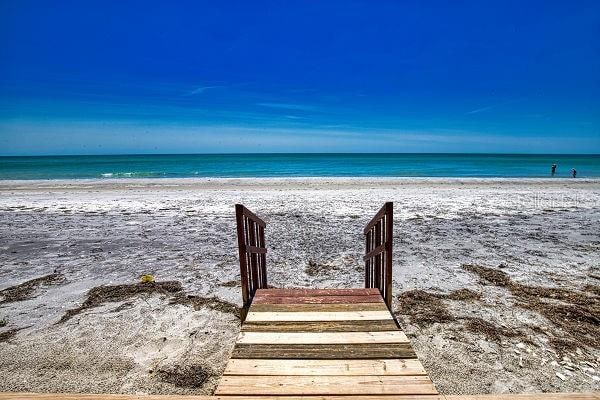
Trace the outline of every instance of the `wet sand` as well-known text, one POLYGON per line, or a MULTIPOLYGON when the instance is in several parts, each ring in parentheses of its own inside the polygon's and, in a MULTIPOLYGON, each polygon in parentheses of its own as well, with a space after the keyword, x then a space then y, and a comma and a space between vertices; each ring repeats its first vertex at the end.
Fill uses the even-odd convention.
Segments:
POLYGON ((600 390, 599 307, 600 299, 600 180, 424 179, 179 179, 48 181, 0 181, 0 322, 0 376, 0 391, 35 391, 121 393, 212 393, 240 329, 235 306, 241 306, 233 205, 241 202, 267 221, 269 284, 279 287, 362 287, 363 227, 385 201, 394 201, 394 311, 439 390, 444 394, 600 390), (157 283, 151 290, 138 284, 141 274, 153 274, 157 283))

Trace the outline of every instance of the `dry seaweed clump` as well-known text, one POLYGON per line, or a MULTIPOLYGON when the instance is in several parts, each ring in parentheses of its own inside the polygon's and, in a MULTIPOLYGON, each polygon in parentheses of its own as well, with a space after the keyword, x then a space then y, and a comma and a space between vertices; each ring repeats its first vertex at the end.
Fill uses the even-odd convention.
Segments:
POLYGON ((0 304, 8 303, 26 300, 34 298, 39 288, 62 283, 66 280, 63 275, 55 272, 51 274, 36 278, 14 286, 9 287, 0 291, 0 304))
POLYGON ((589 285, 585 287, 583 291, 577 291, 568 289, 525 285, 514 281, 505 273, 496 269, 478 265, 464 264, 462 268, 477 275, 484 280, 497 286, 506 287, 516 298, 518 307, 539 313, 569 335, 569 337, 557 337, 551 334, 550 343, 558 351, 572 350, 582 345, 586 345, 596 348, 600 348, 600 298, 597 288, 589 285))
POLYGON ((165 282, 159 282, 143 283, 102 286, 96 287, 89 290, 86 300, 78 307, 74 309, 68 310, 58 322, 59 323, 66 322, 74 316, 88 309, 96 307, 108 302, 120 302, 139 294, 154 294, 154 293, 170 295, 184 291, 181 285, 178 281, 167 281, 165 282))
POLYGON ((465 288, 453 291, 446 295, 437 295, 445 299, 465 301, 470 300, 481 300, 481 294, 472 290, 465 288))
POLYGON ((463 264, 462 267, 465 270, 474 273, 485 280, 490 282, 497 286, 507 286, 511 283, 511 279, 505 272, 495 269, 484 267, 479 265, 471 264, 463 264))
POLYGON ((502 337, 506 337, 510 338, 515 337, 519 337, 523 338, 525 336, 523 334, 515 330, 510 328, 500 327, 480 318, 472 317, 474 318, 465 318, 466 321, 464 325, 465 329, 473 333, 481 334, 485 336, 489 339, 497 342, 501 341, 502 337))
POLYGON ((451 314, 448 308, 442 300, 458 300, 462 301, 477 300, 481 300, 481 294, 466 288, 457 290, 447 294, 436 293, 432 293, 421 290, 413 290, 401 293, 398 297, 400 301, 400 313, 409 316, 412 322, 420 326, 436 323, 462 322, 461 328, 469 331, 473 333, 482 335, 493 341, 500 342, 503 337, 511 338, 516 337, 526 340, 525 335, 519 331, 509 328, 498 326, 488 321, 475 317, 458 317, 451 314))
POLYGON ((403 292, 398 296, 400 306, 399 310, 400 314, 409 316, 411 321, 420 326, 435 323, 443 323, 453 321, 456 319, 449 311, 447 307, 442 301, 439 295, 416 289, 403 292))
POLYGON ((215 374, 201 365, 182 366, 176 365, 174 366, 164 367, 156 372, 157 377, 164 382, 169 383, 177 387, 183 388, 196 389, 202 388, 210 376, 215 374))
POLYGON ((86 300, 78 307, 67 311, 57 323, 63 323, 75 316, 88 309, 100 306, 109 302, 120 302, 141 294, 161 294, 171 299, 169 304, 180 304, 192 307, 196 310, 206 306, 212 309, 227 313, 233 314, 239 317, 239 308, 235 305, 219 299, 215 297, 207 298, 189 295, 185 295, 181 283, 174 281, 167 281, 163 282, 152 282, 103 286, 96 287, 89 290, 86 300))
POLYGON ((238 280, 231 280, 220 284, 220 286, 225 287, 229 287, 229 288, 242 286, 241 285, 241 282, 238 280))
POLYGON ((324 274, 330 273, 330 272, 339 270, 338 266, 330 264, 321 264, 316 262, 310 259, 305 269, 305 273, 310 276, 313 277, 324 274))
POLYGON ((400 304, 400 314, 406 315, 410 316, 411 321, 419 325, 429 324, 437 322, 440 323, 453 321, 457 319, 451 315, 447 307, 442 300, 446 299, 451 300, 467 301, 472 300, 480 300, 481 294, 469 289, 463 288, 451 292, 447 294, 439 293, 432 293, 421 290, 412 290, 401 293, 398 297, 400 304))
POLYGON ((11 339, 16 336, 16 335, 22 328, 15 328, 0 333, 0 342, 5 342, 11 339))
POLYGON ((233 314, 240 319, 241 312, 240 308, 234 304, 220 299, 216 297, 205 297, 189 295, 178 295, 171 300, 170 304, 180 304, 190 306, 197 310, 205 307, 225 313, 233 314))

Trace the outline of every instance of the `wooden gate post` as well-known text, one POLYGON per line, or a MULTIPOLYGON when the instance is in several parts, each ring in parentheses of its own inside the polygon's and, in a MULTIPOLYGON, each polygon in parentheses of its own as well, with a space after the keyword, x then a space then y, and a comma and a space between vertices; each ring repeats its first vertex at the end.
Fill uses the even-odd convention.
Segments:
POLYGON ((365 262, 365 288, 378 288, 387 306, 391 311, 392 299, 392 254, 393 232, 393 202, 386 202, 376 215, 367 225, 364 230, 366 246, 365 255, 363 259, 365 262))
POLYGON ((244 321, 252 300, 257 289, 267 288, 266 255, 267 251, 265 241, 265 233, 266 223, 261 219, 241 204, 235 204, 240 269, 243 304, 241 319, 244 321))

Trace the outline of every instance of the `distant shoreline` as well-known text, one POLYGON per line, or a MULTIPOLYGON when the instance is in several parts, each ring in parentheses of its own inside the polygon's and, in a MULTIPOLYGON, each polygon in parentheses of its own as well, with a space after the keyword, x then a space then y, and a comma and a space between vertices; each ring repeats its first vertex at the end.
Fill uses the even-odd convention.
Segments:
POLYGON ((552 188, 575 188, 583 186, 600 185, 600 178, 486 178, 464 177, 258 177, 254 178, 132 178, 104 179, 100 178, 86 179, 11 180, 0 180, 0 191, 79 190, 83 189, 98 190, 145 189, 149 190, 158 189, 233 190, 244 190, 248 189, 265 190, 318 190, 391 189, 399 187, 419 187, 423 189, 439 187, 478 187, 483 186, 488 187, 497 186, 552 188))
POLYGON ((348 154, 284 153, 280 154, 222 154, 166 155, 68 156, 0 157, 0 180, 93 179, 135 179, 142 178, 161 179, 184 178, 301 178, 305 177, 326 178, 334 177, 395 178, 443 178, 447 177, 468 178, 570 178, 572 168, 577 169, 577 178, 600 178, 600 155, 504 154, 446 154, 376 153, 348 154), (551 167, 555 163, 558 167, 555 175, 551 176, 551 167))

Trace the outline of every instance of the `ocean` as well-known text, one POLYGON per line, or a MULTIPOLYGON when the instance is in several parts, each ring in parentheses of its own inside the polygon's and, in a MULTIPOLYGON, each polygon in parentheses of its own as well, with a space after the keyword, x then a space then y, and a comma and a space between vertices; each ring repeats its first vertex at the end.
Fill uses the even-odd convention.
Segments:
POLYGON ((120 178, 232 177, 527 177, 550 177, 551 164, 557 164, 556 178, 571 178, 571 168, 577 169, 577 178, 600 177, 600 155, 533 155, 511 154, 195 154, 191 155, 112 155, 90 156, 44 156, 0 157, 0 180, 120 178))

